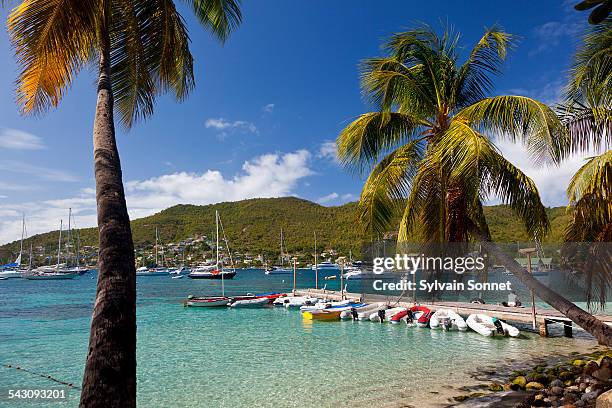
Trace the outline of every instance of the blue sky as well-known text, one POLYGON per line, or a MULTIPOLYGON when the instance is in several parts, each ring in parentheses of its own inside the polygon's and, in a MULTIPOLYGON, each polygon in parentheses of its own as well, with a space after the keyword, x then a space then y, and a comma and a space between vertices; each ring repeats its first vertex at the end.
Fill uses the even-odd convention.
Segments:
MULTIPOLYGON (((362 180, 339 167, 334 159, 333 145, 329 143, 352 118, 368 110, 360 95, 357 65, 364 58, 380 55, 380 43, 391 34, 413 26, 419 20, 438 28, 444 21, 462 33, 462 43, 470 48, 488 25, 499 24, 522 39, 505 66, 504 74, 496 80, 496 94, 524 94, 554 103, 564 80, 578 32, 584 27, 587 16, 572 10, 572 2, 546 1, 518 1, 512 2, 466 1, 410 2, 245 0, 243 24, 223 47, 198 25, 188 10, 178 4, 189 25, 197 88, 181 105, 168 96, 159 99, 154 117, 127 132, 118 127, 118 139, 131 217, 141 217, 178 203, 202 204, 253 197, 295 195, 327 205, 336 205, 358 198, 362 180)), ((91 131, 95 103, 94 70, 83 70, 59 106, 41 117, 22 117, 15 104, 14 86, 17 70, 6 31, 0 33, 0 160, 0 243, 19 238, 21 213, 25 211, 30 234, 56 228, 69 206, 75 209, 79 226, 95 225, 95 211, 91 131)), ((578 157, 552 172, 538 168, 527 160, 521 147, 501 142, 502 152, 536 180, 546 205, 565 205, 564 188, 571 174, 582 162, 578 157)))

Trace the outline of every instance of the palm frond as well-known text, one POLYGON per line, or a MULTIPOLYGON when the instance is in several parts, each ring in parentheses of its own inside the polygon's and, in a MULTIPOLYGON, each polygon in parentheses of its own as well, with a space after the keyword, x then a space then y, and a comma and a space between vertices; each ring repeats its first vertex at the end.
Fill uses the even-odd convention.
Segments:
POLYGON ((342 130, 337 139, 338 157, 342 164, 350 168, 361 170, 373 164, 382 155, 404 143, 414 140, 420 126, 427 125, 422 120, 406 114, 391 112, 373 112, 362 115, 342 130))
POLYGON ((493 86, 491 76, 500 74, 501 66, 505 60, 508 52, 514 45, 514 36, 503 31, 500 27, 495 26, 486 30, 482 37, 471 51, 469 56, 466 61, 459 70, 459 77, 461 93, 459 100, 463 102, 463 107, 472 104, 485 97, 492 90, 493 86))
POLYGON ((536 185, 530 178, 504 158, 487 137, 479 133, 461 121, 453 121, 445 134, 436 144, 434 154, 443 165, 449 175, 449 184, 464 186, 464 191, 470 201, 472 208, 482 199, 492 196, 499 198, 502 202, 510 206, 522 222, 527 233, 531 236, 543 237, 548 232, 550 227, 545 208, 541 202, 536 185))
POLYGON ((446 218, 447 220, 445 201, 445 188, 441 170, 441 164, 430 154, 426 153, 412 182, 412 187, 408 196, 399 226, 398 241, 404 243, 412 242, 435 243, 445 242, 446 218))
POLYGON ((612 149, 600 155, 591 158, 581 167, 571 180, 567 190, 567 194, 570 201, 568 208, 572 213, 573 217, 565 232, 565 241, 582 242, 592 241, 601 242, 608 242, 612 240, 612 149))
POLYGON ((570 146, 569 150, 573 153, 582 152, 587 152, 591 150, 599 151, 603 148, 608 148, 612 146, 612 107, 597 106, 593 107, 589 106, 577 101, 571 103, 557 106, 557 114, 566 128, 570 146))
POLYGON ((382 111, 395 109, 399 112, 405 112, 425 118, 434 114, 433 106, 435 106, 435 94, 432 95, 431 90, 427 83, 423 65, 406 66, 403 62, 399 61, 394 57, 372 58, 361 63, 361 83, 363 93, 367 100, 377 106, 382 111))
POLYGON ((182 100, 193 86, 193 61, 189 49, 189 38, 182 18, 171 0, 116 0, 114 4, 111 35, 112 45, 111 65, 114 96, 116 100, 116 106, 121 116, 122 123, 128 128, 138 121, 152 115, 156 96, 171 89, 178 100, 182 100))
POLYGON ((92 0, 25 0, 12 10, 8 18, 7 26, 18 64, 21 69, 17 83, 17 101, 23 113, 39 113, 58 105, 65 91, 90 56, 96 39, 97 18, 100 14, 100 2, 92 0))
POLYGON ((399 148, 388 155, 375 166, 363 187, 358 207, 358 219, 363 229, 376 233, 384 233, 391 225, 391 221, 399 205, 402 205, 410 189, 411 181, 415 174, 418 164, 422 157, 422 142, 414 141, 399 148))
POLYGON ((242 20, 242 14, 240 8, 240 0, 187 0, 202 25, 203 25, 222 41, 226 41, 232 31, 238 27, 242 20))
POLYGON ((521 141, 529 152, 533 161, 537 163, 546 162, 559 163, 569 149, 569 140, 562 124, 554 111, 545 104, 531 98, 523 96, 497 96, 484 99, 459 111, 455 118, 466 123, 481 133, 492 132, 501 138, 508 138, 514 142, 521 141))
POLYGON ((566 89, 567 102, 580 101, 591 106, 606 106, 610 108, 612 100, 612 18, 608 17, 603 23, 589 27, 578 50, 575 55, 574 61, 571 71, 571 80, 566 89))

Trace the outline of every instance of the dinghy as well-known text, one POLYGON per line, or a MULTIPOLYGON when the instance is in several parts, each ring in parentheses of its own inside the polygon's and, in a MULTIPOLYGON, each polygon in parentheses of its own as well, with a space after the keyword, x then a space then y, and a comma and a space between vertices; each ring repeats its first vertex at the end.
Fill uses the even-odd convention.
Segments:
POLYGON ((373 313, 371 313, 369 319, 373 322, 381 322, 381 314, 384 316, 384 321, 390 321, 393 317, 396 314, 406 310, 408 309, 401 307, 394 307, 396 308, 391 308, 386 310, 382 310, 382 314, 381 311, 377 311, 373 313))
POLYGON ((515 327, 510 325, 499 319, 483 314, 470 314, 466 321, 468 327, 480 334, 484 336, 491 337, 497 335, 514 337, 518 337, 520 335, 520 331, 515 327))
POLYGON ((355 304, 355 302, 351 300, 343 300, 339 301, 321 301, 313 305, 305 305, 300 307, 300 311, 305 311, 319 309, 323 309, 348 306, 348 305, 355 304))
POLYGON ((390 308, 391 307, 387 304, 379 303, 374 305, 370 305, 370 307, 366 307, 359 310, 358 316, 358 320, 369 320, 372 313, 377 313, 379 309, 380 310, 386 310, 390 308))
MULTIPOLYGON (((302 310, 302 314, 305 320, 325 320, 340 319, 342 312, 349 312, 353 309, 357 309, 364 306, 368 305, 364 303, 353 303, 344 304, 334 305, 327 307, 317 307, 309 309, 302 310)), ((320 303, 315 306, 321 305, 325 305, 325 303, 320 303)))
POLYGON ((440 309, 435 312, 431 317, 430 322, 430 328, 435 329, 441 328, 444 330, 456 330, 463 331, 467 330, 467 325, 464 319, 458 314, 452 310, 448 309, 440 309))
POLYGON ((320 299, 314 297, 298 296, 287 296, 276 299, 273 303, 276 306, 283 306, 287 308, 299 308, 303 306, 311 307, 315 305, 320 299))
POLYGON ((256 298, 245 299, 233 300, 229 305, 230 307, 237 308, 258 307, 262 307, 268 305, 269 299, 265 297, 254 297, 256 298))
POLYGON ((407 309, 395 314, 390 320, 390 322, 396 324, 401 322, 405 322, 411 326, 426 327, 429 323, 430 318, 432 314, 431 310, 429 308, 422 306, 412 306, 411 308, 407 309), (411 313, 412 319, 408 321, 409 313, 411 313))
POLYGON ((193 307, 213 307, 226 306, 230 301, 229 297, 221 296, 216 296, 196 297, 189 295, 185 304, 186 306, 193 307))

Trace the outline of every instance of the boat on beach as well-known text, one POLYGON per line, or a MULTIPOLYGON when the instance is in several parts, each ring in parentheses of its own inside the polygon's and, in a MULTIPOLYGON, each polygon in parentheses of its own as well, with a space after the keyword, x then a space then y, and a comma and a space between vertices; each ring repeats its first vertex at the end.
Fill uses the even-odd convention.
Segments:
POLYGON ((314 297, 300 296, 286 296, 274 300, 273 305, 278 306, 283 306, 287 308, 299 308, 303 306, 313 306, 320 301, 319 299, 314 297))
POLYGON ((497 335, 514 337, 518 337, 520 335, 520 331, 516 328, 497 318, 484 314, 470 314, 466 320, 466 323, 469 328, 482 335, 487 337, 491 337, 497 335))
POLYGON ((466 331, 467 329, 467 325, 464 319, 459 314, 452 310, 448 309, 439 309, 431 315, 430 324, 430 328, 433 329, 453 330, 466 331))

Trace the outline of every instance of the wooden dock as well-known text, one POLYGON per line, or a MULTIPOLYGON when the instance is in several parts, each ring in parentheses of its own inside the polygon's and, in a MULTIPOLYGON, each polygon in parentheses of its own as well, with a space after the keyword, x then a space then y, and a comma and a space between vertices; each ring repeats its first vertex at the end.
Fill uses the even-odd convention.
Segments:
MULTIPOLYGON (((425 306, 434 311, 441 309, 450 309, 465 317, 471 314, 478 313, 489 314, 506 321, 531 325, 533 321, 531 305, 519 308, 490 304, 481 304, 462 302, 439 301, 434 303, 418 302, 419 305, 425 306)), ((572 326, 573 322, 555 309, 536 308, 535 322, 541 336, 548 337, 548 325, 554 323, 563 324, 565 337, 572 337, 572 326)), ((366 302, 371 303, 385 303, 396 304, 403 307, 410 307, 414 305, 409 296, 398 302, 398 297, 373 294, 366 294, 366 302)), ((337 300, 341 300, 341 292, 318 289, 302 289, 295 292, 300 296, 310 296, 337 300)), ((597 318, 612 326, 612 315, 606 314, 594 314, 597 318)), ((344 292, 344 299, 362 300, 362 294, 344 292)))

